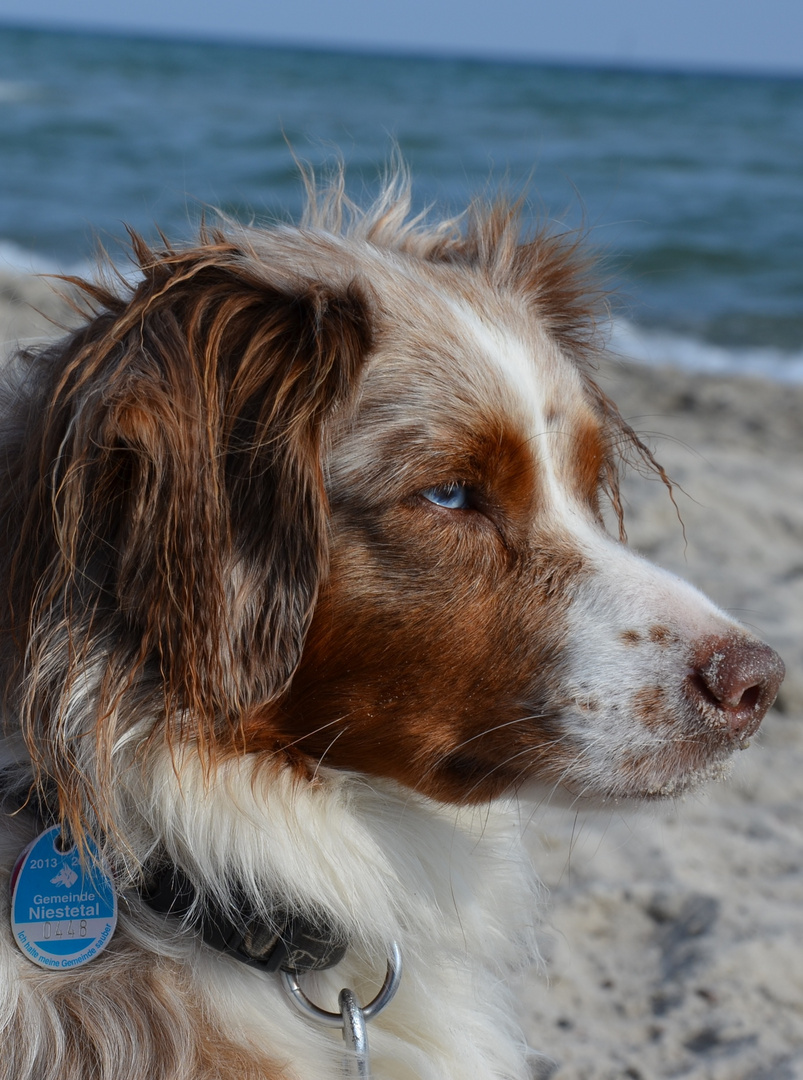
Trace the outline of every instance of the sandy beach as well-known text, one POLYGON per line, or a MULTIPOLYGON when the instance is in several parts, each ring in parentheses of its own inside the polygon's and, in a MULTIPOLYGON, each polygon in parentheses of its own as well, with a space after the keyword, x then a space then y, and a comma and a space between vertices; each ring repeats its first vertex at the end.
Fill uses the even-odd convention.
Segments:
MULTIPOLYGON (((689 579, 777 648, 789 672, 777 705, 728 781, 671 805, 595 813, 534 807, 529 833, 534 860, 551 895, 544 926, 544 972, 530 974, 520 987, 528 1037, 545 1055, 536 1065, 537 1080, 797 1080, 803 1073, 803 725, 803 388, 610 362, 600 380, 675 480, 686 538, 662 483, 631 475, 627 485, 627 525, 631 544, 651 559, 689 579)), ((69 316, 46 282, 0 271, 0 345, 47 334, 45 314, 62 321, 69 316)))
POLYGON ((532 851, 551 896, 545 954, 548 989, 528 979, 529 1036, 549 1057, 537 1075, 552 1080, 653 1080, 680 1077, 696 1080, 799 1080, 803 1067, 803 627, 803 389, 751 380, 702 377, 679 371, 617 364, 607 368, 604 384, 638 432, 647 434, 658 458, 681 489, 677 494, 688 543, 661 483, 631 477, 628 487, 628 533, 631 544, 651 559, 687 578, 779 650, 787 665, 787 677, 777 703, 748 751, 739 754, 730 779, 670 806, 595 814, 539 809, 533 817, 532 851))

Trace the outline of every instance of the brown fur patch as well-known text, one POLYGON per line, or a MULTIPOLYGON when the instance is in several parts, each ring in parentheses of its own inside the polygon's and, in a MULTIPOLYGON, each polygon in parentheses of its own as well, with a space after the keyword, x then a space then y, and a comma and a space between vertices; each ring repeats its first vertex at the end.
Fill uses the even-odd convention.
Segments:
POLYGON ((604 470, 608 457, 608 449, 604 440, 600 424, 589 417, 576 421, 573 425, 573 446, 574 466, 577 488, 585 502, 598 514, 601 483, 604 479, 604 470))
MULTIPOLYGON (((343 538, 332 553, 332 571, 314 619, 301 665, 279 713, 273 713, 268 731, 279 725, 289 741, 324 763, 393 778, 435 797, 451 801, 481 802, 517 782, 522 775, 551 769, 550 746, 557 737, 556 704, 551 698, 561 663, 567 592, 583 569, 580 559, 570 552, 522 550, 511 560, 495 531, 473 520, 440 521, 438 510, 410 506, 382 515, 368 535, 356 526, 337 530, 343 538)), ((260 748, 259 730, 249 730, 251 748, 260 748)))
POLYGON ((671 725, 672 721, 667 714, 667 692, 665 687, 661 685, 643 687, 633 697, 633 714, 647 730, 671 725))

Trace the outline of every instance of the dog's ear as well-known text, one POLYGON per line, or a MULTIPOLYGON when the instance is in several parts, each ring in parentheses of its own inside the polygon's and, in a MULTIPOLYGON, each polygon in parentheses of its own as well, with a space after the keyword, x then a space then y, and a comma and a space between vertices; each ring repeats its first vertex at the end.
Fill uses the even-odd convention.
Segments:
POLYGON ((136 349, 146 362, 134 377, 129 367, 122 391, 109 410, 104 443, 125 451, 128 494, 119 546, 118 598, 125 612, 145 614, 145 639, 160 652, 166 683, 197 708, 223 690, 227 702, 240 696, 270 698, 281 692, 297 665, 325 562, 325 497, 320 457, 322 424, 353 384, 357 367, 370 342, 365 304, 354 286, 339 291, 316 283, 281 289, 264 284, 244 261, 240 265, 204 267, 178 287, 179 296, 164 294, 136 329, 136 349))
POLYGON ((264 262, 218 237, 196 250, 155 254, 137 244, 144 277, 125 304, 103 288, 85 287, 102 310, 57 353, 50 355, 55 379, 43 415, 33 418, 40 453, 30 472, 38 474, 19 544, 11 594, 28 594, 27 717, 46 718, 48 729, 69 740, 92 734, 112 738, 124 700, 141 700, 159 685, 168 729, 209 744, 236 730, 243 710, 281 694, 298 662, 326 560, 326 504, 320 454, 325 421, 348 394, 371 340, 366 301, 357 287, 276 279, 264 262), (94 716, 76 716, 75 699, 94 700, 94 716))

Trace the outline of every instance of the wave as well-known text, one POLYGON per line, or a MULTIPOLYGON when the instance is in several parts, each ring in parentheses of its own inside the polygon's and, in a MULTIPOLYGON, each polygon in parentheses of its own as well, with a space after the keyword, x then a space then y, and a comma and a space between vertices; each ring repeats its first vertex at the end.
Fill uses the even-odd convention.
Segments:
POLYGON ((46 275, 51 274, 77 274, 92 275, 94 263, 86 261, 64 261, 29 251, 13 241, 0 238, 0 271, 22 274, 46 275))
POLYGON ((721 346, 665 330, 644 328, 623 319, 616 319, 613 324, 610 337, 610 349, 614 354, 651 366, 668 366, 699 373, 758 377, 784 383, 803 383, 803 350, 787 351, 771 346, 742 348, 730 346, 721 346))

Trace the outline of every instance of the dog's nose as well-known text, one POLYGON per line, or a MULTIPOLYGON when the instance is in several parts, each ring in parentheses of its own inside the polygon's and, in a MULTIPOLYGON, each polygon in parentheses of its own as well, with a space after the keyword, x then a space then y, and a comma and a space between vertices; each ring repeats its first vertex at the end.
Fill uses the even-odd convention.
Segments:
POLYGON ((773 649, 761 642, 740 638, 725 638, 708 645, 690 680, 691 695, 706 716, 711 716, 711 706, 716 709, 717 722, 723 724, 731 736, 746 739, 756 731, 775 698, 785 675, 785 668, 782 660, 773 649))

